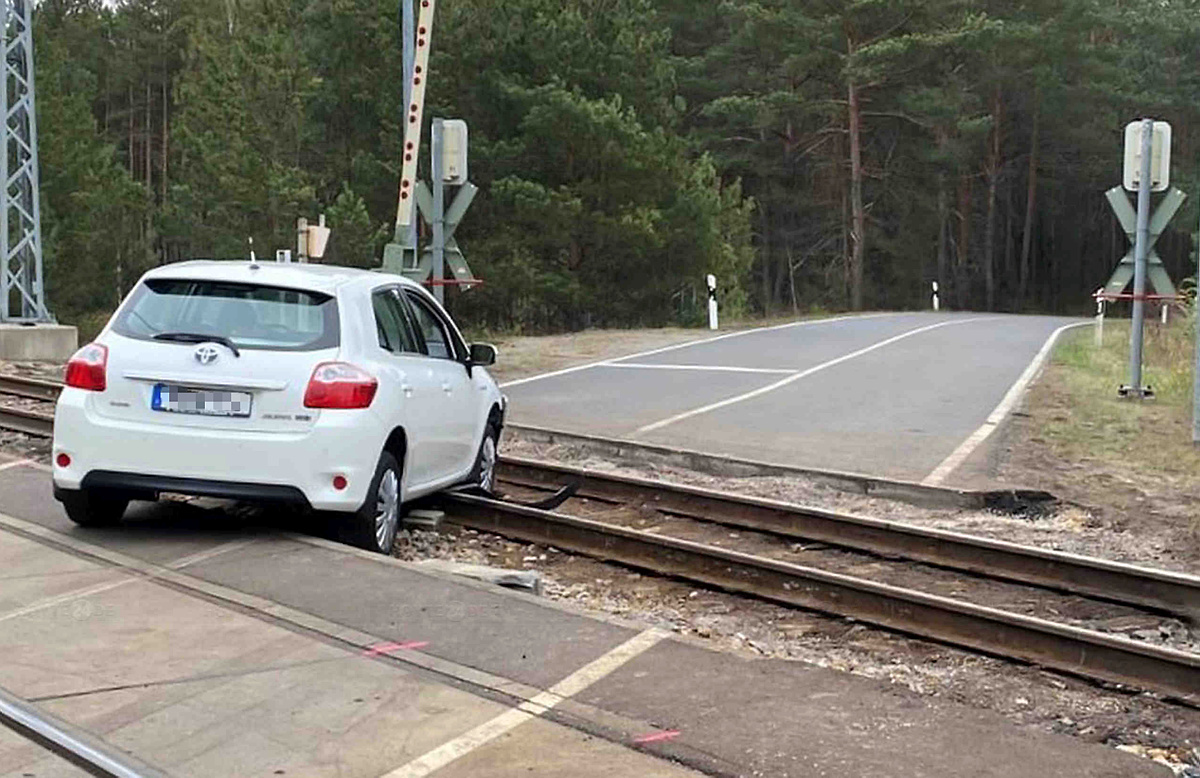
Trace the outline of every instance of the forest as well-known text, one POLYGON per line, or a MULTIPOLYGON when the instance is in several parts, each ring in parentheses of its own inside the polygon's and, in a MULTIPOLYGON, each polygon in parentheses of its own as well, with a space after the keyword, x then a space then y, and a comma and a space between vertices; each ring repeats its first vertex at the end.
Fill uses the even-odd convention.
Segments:
MULTIPOLYGON (((465 119, 471 132, 471 178, 482 190, 456 236, 482 286, 449 294, 450 309, 474 329, 536 333, 593 327, 695 324, 704 313, 704 274, 716 274, 728 314, 782 315, 814 310, 928 308, 932 281, 939 283, 945 308, 998 311, 1084 313, 1128 246, 1103 194, 1121 180, 1123 126, 1145 115, 1173 123, 1172 183, 1192 195, 1157 247, 1176 282, 1196 270, 1191 251, 1200 180, 1200 0, 557 0, 438 0, 425 116, 465 119)), ((60 320, 95 329, 146 268, 190 258, 246 258, 251 237, 260 257, 293 244, 295 217, 325 214, 333 232, 326 262, 375 267, 394 225, 404 109, 398 2, 389 0, 39 0, 34 19, 44 250, 49 304, 60 320)))

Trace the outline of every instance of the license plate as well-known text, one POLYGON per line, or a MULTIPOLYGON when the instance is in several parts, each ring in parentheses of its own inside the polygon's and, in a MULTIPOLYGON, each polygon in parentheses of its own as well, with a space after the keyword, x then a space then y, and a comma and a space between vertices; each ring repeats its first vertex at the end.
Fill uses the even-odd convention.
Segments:
POLYGON ((250 393, 234 391, 192 388, 157 383, 152 390, 151 410, 187 414, 227 417, 250 417, 252 397, 250 393))

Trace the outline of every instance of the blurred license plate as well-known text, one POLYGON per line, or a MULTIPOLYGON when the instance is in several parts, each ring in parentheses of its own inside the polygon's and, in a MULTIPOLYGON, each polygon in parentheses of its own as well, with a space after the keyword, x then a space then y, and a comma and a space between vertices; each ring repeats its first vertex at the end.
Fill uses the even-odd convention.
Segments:
POLYGON ((246 392, 184 387, 162 384, 156 384, 153 390, 151 406, 153 410, 186 414, 231 417, 250 417, 252 396, 246 392))

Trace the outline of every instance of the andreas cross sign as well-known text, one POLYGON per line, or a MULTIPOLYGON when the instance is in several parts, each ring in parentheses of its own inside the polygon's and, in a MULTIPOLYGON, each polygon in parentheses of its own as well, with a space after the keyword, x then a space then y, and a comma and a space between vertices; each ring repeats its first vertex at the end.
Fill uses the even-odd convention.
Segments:
MULTIPOLYGON (((1188 195, 1169 184, 1170 162, 1171 128, 1167 122, 1155 121, 1153 125, 1150 161, 1150 192, 1167 192, 1148 219, 1145 272, 1146 278, 1159 298, 1172 298, 1176 297, 1176 289, 1164 267, 1161 258, 1154 249, 1155 244, 1188 195)), ((1142 165, 1141 152, 1142 121, 1128 123, 1125 129, 1125 150, 1123 172, 1123 184, 1110 189, 1104 194, 1129 241, 1129 248, 1098 297, 1109 300, 1120 299, 1135 275, 1135 250, 1137 239, 1137 213, 1122 189, 1138 192, 1142 165)))

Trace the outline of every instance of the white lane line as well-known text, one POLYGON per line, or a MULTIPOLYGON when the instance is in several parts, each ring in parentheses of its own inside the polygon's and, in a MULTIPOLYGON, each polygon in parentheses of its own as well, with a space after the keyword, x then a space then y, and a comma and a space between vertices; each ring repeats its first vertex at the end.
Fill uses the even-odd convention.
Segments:
POLYGON ((549 689, 538 694, 520 705, 505 712, 410 762, 386 774, 383 778, 422 778, 534 718, 541 715, 610 674, 626 663, 663 640, 668 635, 665 631, 652 628, 640 633, 559 682, 549 689))
POLYGON ((688 347, 706 344, 730 338, 788 328, 832 323, 852 319, 864 319, 903 314, 881 313, 873 314, 857 314, 820 319, 807 320, 739 331, 635 353, 575 366, 529 377, 516 379, 500 384, 500 389, 580 371, 600 366, 610 365, 618 361, 643 357, 688 347))
POLYGON ((937 328, 968 323, 981 320, 976 318, 945 321, 911 330, 796 373, 760 388, 704 406, 690 410, 638 428, 632 435, 639 435, 659 429, 685 419, 763 395, 820 371, 858 357, 896 342, 937 328))
POLYGON ((746 368, 744 367, 704 365, 666 364, 630 363, 622 362, 604 364, 596 367, 611 368, 697 371, 732 372, 758 374, 782 374, 789 375, 799 371, 793 369, 746 368))
MULTIPOLYGON (((152 579, 154 575, 147 578, 126 576, 114 581, 94 585, 71 591, 35 602, 11 612, 0 614, 0 622, 23 616, 117 588, 135 581, 152 579)), ((164 566, 168 569, 180 570, 189 566, 250 545, 257 539, 233 541, 178 559, 164 566)))
POLYGON ((1040 372, 1051 353, 1054 345, 1061 333, 1071 328, 1090 325, 1090 320, 1065 325, 1055 330, 1047 339, 1040 350, 982 425, 969 436, 926 477, 921 483, 925 485, 936 486, 942 485, 948 476, 958 467, 989 437, 1020 401, 1030 385, 1040 372))
POLYGON ((32 460, 24 459, 0 464, 0 471, 23 466, 27 466, 37 464, 32 460))

